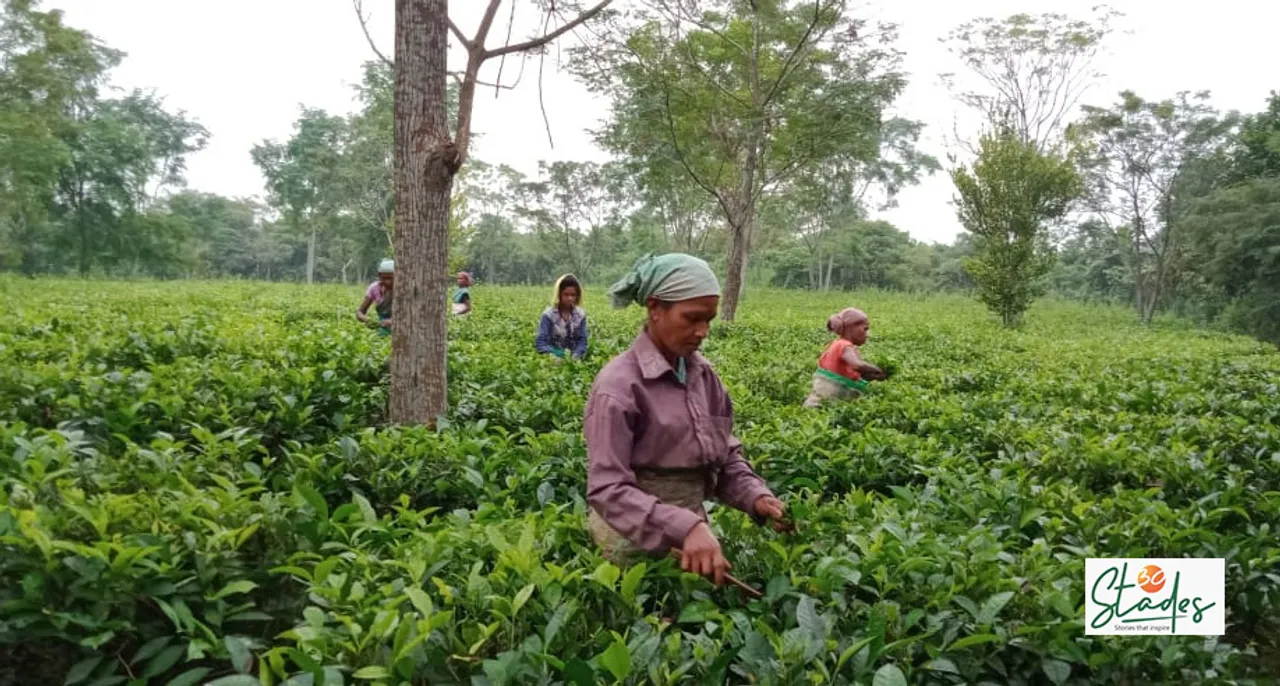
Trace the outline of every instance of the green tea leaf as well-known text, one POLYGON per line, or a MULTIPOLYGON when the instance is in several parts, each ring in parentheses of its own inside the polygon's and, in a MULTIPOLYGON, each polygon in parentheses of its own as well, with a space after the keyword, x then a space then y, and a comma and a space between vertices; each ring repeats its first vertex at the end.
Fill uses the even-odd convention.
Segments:
POLYGON ((960 673, 954 662, 945 658, 936 658, 925 663, 921 668, 930 670, 950 673, 959 675, 960 673))
POLYGON ((151 660, 142 674, 142 678, 147 679, 158 676, 166 672, 175 666, 179 661, 183 659, 186 653, 186 646, 172 646, 159 653, 156 657, 151 660))
POLYGON ((313 510, 318 521, 327 521, 329 518, 329 510, 326 502, 322 495, 312 486, 304 482, 295 482, 293 489, 296 496, 313 510))
POLYGON ((217 600, 231 595, 247 593, 257 588, 257 584, 251 581, 245 580, 237 580, 228 583, 212 596, 211 600, 217 600))
POLYGON ((334 556, 325 559, 316 565, 311 579, 312 585, 320 585, 324 583, 332 572, 341 561, 339 557, 334 556))
POLYGON ((538 487, 536 493, 537 500, 540 507, 545 507, 547 503, 552 502, 554 498, 555 494, 554 486, 550 482, 544 481, 538 487))
POLYGON ((352 493, 353 502, 358 506, 361 513, 366 524, 371 525, 376 525, 378 521, 377 515, 374 509, 370 503, 365 497, 358 493, 352 493))
POLYGON ((358 670, 352 676, 357 679, 369 680, 390 679, 392 674, 384 667, 375 665, 365 667, 358 670))
POLYGON ((598 658, 599 663, 607 669, 619 681, 623 681, 631 673, 631 655, 627 646, 620 641, 614 641, 598 658))
POLYGON ((219 678, 204 685, 205 686, 261 686, 261 682, 258 678, 242 674, 236 674, 219 678))
POLYGON ((544 631, 543 642, 545 646, 549 649, 560 630, 568 620, 576 611, 576 604, 571 601, 559 605, 548 622, 544 631))
POLYGON ((859 652, 869 646, 872 642, 876 640, 875 637, 866 637, 852 644, 842 651, 838 659, 836 671, 840 670, 846 662, 859 652))
POLYGON ((647 570, 647 564, 643 562, 639 562, 630 568, 622 580, 620 591, 623 598, 630 603, 634 603, 636 599, 637 590, 647 570))
POLYGON ((803 595, 797 605, 796 616, 799 627, 812 637, 820 639, 825 638, 826 632, 823 622, 817 611, 816 602, 811 596, 803 595))
POLYGON ((907 681, 902 671, 896 666, 892 664, 885 664, 876 671, 873 678, 872 686, 907 686, 907 681))
POLYGON ((1019 525, 1019 529, 1025 528, 1028 524, 1048 511, 1043 508, 1034 507, 1024 510, 1020 518, 1019 525))
POLYGON ((517 593, 512 603, 512 616, 514 617, 527 602, 531 597, 535 589, 535 584, 528 584, 517 593))
POLYGON ((141 662, 147 660, 157 654, 174 639, 170 636, 163 636, 151 640, 141 646, 130 661, 130 665, 136 665, 141 662))
POLYGON ((606 561, 601 563, 593 572, 589 578, 606 587, 606 588, 613 589, 618 580, 621 573, 620 569, 611 563, 606 561))
POLYGON ((420 588, 413 587, 405 588, 405 593, 409 598, 415 609, 421 614, 423 618, 430 618, 434 610, 434 605, 429 595, 420 588))
POLYGON ((1002 641, 1001 637, 995 634, 988 634, 977 634, 964 637, 957 640, 948 647, 948 650, 960 650, 970 647, 983 644, 1002 641))
POLYGON ((230 655, 232 666, 236 671, 246 675, 251 672, 253 667, 253 656, 247 644, 239 637, 229 635, 224 637, 224 643, 230 655))
POLYGON ((93 656, 80 661, 74 664, 70 669, 65 677, 64 686, 71 686, 80 682, 88 678, 92 672, 104 659, 102 656, 93 656))
POLYGON ((1066 662, 1059 660, 1046 658, 1042 660, 1041 667, 1045 674, 1053 684, 1060 686, 1066 682, 1069 678, 1071 673, 1071 666, 1066 662))
POLYGON ((208 667, 197 667, 186 671, 167 682, 166 686, 194 686, 199 683, 201 679, 212 670, 208 667))
POLYGON ((978 617, 978 624, 988 625, 994 623, 999 613, 1014 596, 1014 592, 1002 592, 993 595, 985 602, 978 617))

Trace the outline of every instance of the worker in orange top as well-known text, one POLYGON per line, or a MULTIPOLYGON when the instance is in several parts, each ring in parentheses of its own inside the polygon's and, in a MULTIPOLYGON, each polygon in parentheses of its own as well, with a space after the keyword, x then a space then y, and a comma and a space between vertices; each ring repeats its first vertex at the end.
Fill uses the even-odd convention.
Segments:
POLYGON ((869 330, 869 319, 865 313, 855 308, 847 308, 827 319, 827 329, 838 336, 819 357, 818 370, 814 373, 812 390, 805 402, 805 407, 818 407, 827 399, 855 397, 865 390, 868 381, 885 379, 888 375, 878 367, 863 360, 857 347, 866 343, 869 330))

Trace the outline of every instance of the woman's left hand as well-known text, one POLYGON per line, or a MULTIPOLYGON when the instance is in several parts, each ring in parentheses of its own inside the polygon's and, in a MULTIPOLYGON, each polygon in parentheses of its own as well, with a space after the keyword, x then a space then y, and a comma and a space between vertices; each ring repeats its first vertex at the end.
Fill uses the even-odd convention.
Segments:
POLYGON ((782 520, 786 508, 785 504, 774 496, 767 495, 761 496, 755 501, 754 508, 757 515, 775 520, 782 520))

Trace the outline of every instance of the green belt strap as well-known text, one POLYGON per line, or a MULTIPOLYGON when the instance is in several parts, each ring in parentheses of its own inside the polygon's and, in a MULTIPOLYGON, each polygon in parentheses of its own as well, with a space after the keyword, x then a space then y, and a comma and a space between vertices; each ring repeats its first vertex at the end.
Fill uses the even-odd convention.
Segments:
POLYGON ((861 392, 867 390, 868 382, 864 380, 854 380, 819 367, 816 374, 841 386, 844 388, 861 392))

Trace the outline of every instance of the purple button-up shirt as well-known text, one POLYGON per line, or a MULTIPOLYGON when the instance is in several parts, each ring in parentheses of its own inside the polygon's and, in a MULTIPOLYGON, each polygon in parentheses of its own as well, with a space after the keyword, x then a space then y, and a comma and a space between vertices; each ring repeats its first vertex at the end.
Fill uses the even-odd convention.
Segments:
POLYGON ((690 510, 663 503, 637 486, 635 470, 667 470, 698 469, 707 471, 715 498, 752 515, 757 498, 773 494, 742 456, 742 443, 733 436, 733 407, 724 386, 704 357, 697 353, 686 361, 686 380, 681 385, 675 371, 646 332, 641 332, 628 350, 607 364, 597 375, 586 406, 584 428, 589 463, 587 479, 588 503, 610 526, 636 546, 658 554, 679 545, 701 518, 690 510))

